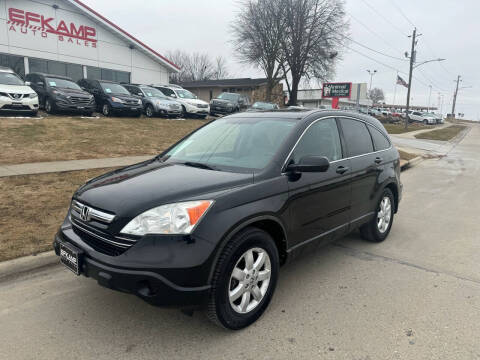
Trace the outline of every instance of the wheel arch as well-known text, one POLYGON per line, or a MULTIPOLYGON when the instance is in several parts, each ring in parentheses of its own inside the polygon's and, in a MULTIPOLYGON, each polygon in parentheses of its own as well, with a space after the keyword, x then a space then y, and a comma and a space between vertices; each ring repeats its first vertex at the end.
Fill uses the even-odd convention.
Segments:
POLYGON ((249 226, 258 228, 268 233, 273 239, 278 250, 281 265, 285 264, 287 257, 287 242, 286 229, 280 220, 276 217, 272 215, 262 215, 260 216, 256 216, 252 218, 244 219, 231 228, 222 239, 216 249, 209 274, 208 283, 212 282, 211 281, 220 256, 227 243, 239 232, 249 226))
POLYGON ((392 182, 390 182, 385 186, 385 190, 387 188, 393 193, 395 204, 394 209, 394 213, 397 213, 398 209, 399 197, 398 187, 396 183, 392 182))

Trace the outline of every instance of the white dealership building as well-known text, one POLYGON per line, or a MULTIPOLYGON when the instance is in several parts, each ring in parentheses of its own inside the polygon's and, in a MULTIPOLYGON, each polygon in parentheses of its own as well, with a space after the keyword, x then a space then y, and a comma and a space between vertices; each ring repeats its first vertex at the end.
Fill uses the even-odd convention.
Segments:
POLYGON ((180 70, 175 64, 89 7, 78 0, 0 0, 0 66, 10 67, 22 76, 34 72, 40 72, 68 76, 76 80, 87 78, 136 83, 157 84, 168 84, 169 73, 180 70))

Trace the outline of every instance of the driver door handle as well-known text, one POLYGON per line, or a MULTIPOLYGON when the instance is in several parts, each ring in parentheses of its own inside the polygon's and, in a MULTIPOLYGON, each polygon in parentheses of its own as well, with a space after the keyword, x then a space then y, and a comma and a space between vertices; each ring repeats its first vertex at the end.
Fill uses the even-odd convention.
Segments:
POLYGON ((336 172, 339 174, 343 174, 349 170, 349 168, 348 167, 340 166, 336 169, 336 172))
POLYGON ((376 157, 375 159, 375 163, 378 164, 379 164, 383 161, 381 157, 376 157))

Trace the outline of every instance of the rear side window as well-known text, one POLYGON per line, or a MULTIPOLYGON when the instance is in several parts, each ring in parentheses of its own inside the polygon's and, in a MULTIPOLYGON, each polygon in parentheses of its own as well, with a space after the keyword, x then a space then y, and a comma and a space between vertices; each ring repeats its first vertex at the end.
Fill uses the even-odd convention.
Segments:
POLYGON ((380 132, 380 131, 375 128, 371 126, 368 126, 368 128, 372 137, 374 145, 375 151, 379 151, 388 149, 390 147, 390 143, 386 136, 380 132))
POLYGON ((371 137, 369 132, 366 126, 363 122, 355 120, 343 118, 340 118, 340 121, 344 136, 346 144, 347 149, 347 153, 349 157, 361 155, 373 152, 374 151, 371 137))
POLYGON ((175 92, 172 90, 167 88, 163 88, 163 87, 159 89, 163 92, 162 93, 169 97, 173 95, 175 96, 175 92))
POLYGON ((327 157, 329 161, 335 161, 342 158, 342 151, 339 133, 338 130, 335 119, 331 118, 318 121, 309 127, 295 148, 292 157, 294 163, 298 163, 303 156, 323 156, 327 157))

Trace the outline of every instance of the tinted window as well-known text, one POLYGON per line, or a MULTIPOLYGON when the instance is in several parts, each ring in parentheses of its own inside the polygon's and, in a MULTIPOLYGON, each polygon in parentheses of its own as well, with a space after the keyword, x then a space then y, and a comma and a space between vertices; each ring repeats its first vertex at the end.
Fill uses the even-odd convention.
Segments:
POLYGON ((335 119, 332 118, 318 121, 309 127, 295 148, 292 158, 296 164, 302 157, 311 155, 316 156, 325 156, 331 161, 342 159, 342 154, 340 138, 335 119))
POLYGON ((371 137, 368 131, 366 126, 363 122, 344 118, 340 118, 342 128, 346 144, 348 156, 350 157, 364 154, 369 153, 374 151, 372 142, 371 137))
POLYGON ((175 92, 173 90, 166 88, 163 87, 161 88, 160 89, 164 95, 165 94, 167 96, 171 96, 172 94, 175 95, 175 92))
POLYGON ((387 149, 390 147, 390 143, 386 137, 378 130, 372 126, 368 126, 368 128, 372 137, 375 149, 375 151, 378 151, 387 149))

